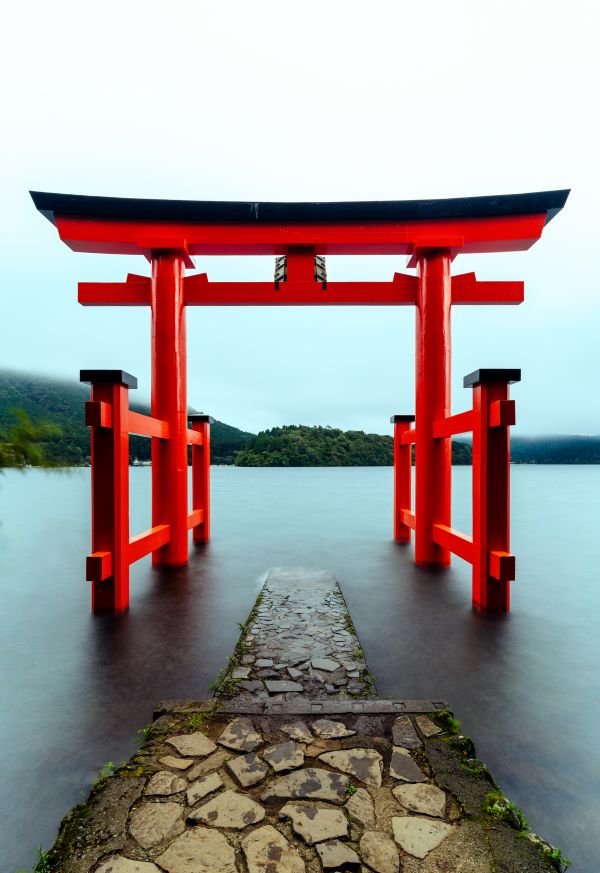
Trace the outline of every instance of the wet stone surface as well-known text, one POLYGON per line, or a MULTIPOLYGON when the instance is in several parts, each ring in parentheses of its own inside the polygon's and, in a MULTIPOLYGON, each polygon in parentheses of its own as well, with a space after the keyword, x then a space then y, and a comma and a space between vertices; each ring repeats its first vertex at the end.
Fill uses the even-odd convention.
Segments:
POLYGON ((257 604, 240 638, 238 663, 232 665, 229 675, 236 683, 237 694, 242 699, 249 699, 262 690, 271 697, 282 695, 282 700, 295 699, 287 696, 300 694, 314 699, 336 697, 341 699, 375 695, 375 689, 337 579, 328 571, 280 568, 270 571, 257 604))
POLYGON ((335 576, 321 571, 280 570, 269 574, 263 593, 244 628, 226 684, 236 690, 233 700, 189 701, 161 706, 147 741, 132 760, 92 793, 88 802, 63 820, 50 873, 333 873, 352 870, 373 873, 549 873, 538 849, 503 821, 487 818, 483 807, 491 787, 484 768, 464 768, 465 740, 444 732, 453 720, 435 718, 444 703, 367 700, 372 690, 363 656, 335 576))

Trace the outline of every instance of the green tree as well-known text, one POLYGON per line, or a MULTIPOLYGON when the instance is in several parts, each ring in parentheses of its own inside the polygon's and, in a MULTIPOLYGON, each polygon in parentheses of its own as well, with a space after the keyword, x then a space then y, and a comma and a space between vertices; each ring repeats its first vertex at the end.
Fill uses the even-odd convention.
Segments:
POLYGON ((43 444, 46 440, 60 436, 62 432, 58 425, 42 422, 34 423, 26 412, 21 409, 14 409, 13 413, 16 423, 0 433, 0 469, 8 467, 15 468, 24 468, 28 466, 49 466, 53 465, 47 459, 43 444))

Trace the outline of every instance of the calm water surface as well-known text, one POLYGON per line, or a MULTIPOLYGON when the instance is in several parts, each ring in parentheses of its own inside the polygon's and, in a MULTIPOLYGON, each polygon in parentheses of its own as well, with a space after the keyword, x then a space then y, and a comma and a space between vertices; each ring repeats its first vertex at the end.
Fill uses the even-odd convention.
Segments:
MULTIPOLYGON (((9 471, 0 478, 0 652, 2 671, 0 690, 0 872, 31 866, 37 845, 51 846, 61 816, 81 798, 101 765, 130 756, 137 729, 150 721, 154 704, 163 698, 202 697, 237 641, 238 623, 246 618, 269 566, 302 565, 332 569, 339 578, 380 695, 448 699, 504 790, 527 814, 531 827, 561 847, 581 873, 598 871, 600 667, 600 467, 513 466, 513 550, 518 556, 518 582, 513 583, 512 613, 496 620, 474 614, 470 608, 470 568, 457 558, 451 570, 430 574, 412 566, 412 549, 390 541, 392 472, 390 468, 278 469, 213 468, 213 541, 193 552, 189 567, 168 572, 152 570, 148 557, 133 567, 131 611, 120 618, 90 616, 88 586, 83 580, 84 556, 89 546, 89 470, 79 469, 67 474, 9 471)), ((150 469, 131 469, 131 533, 150 526, 150 469)), ((470 468, 454 468, 454 527, 470 531, 470 468)))

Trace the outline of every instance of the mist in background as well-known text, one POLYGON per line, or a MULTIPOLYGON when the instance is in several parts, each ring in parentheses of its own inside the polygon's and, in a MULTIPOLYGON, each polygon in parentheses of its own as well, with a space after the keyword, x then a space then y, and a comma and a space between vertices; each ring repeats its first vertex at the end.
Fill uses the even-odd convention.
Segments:
MULTIPOLYGON (((128 271, 149 273, 143 258, 76 254, 59 242, 55 229, 33 208, 28 189, 115 196, 231 200, 368 200, 464 196, 573 188, 565 209, 548 225, 540 242, 525 253, 457 257, 454 272, 476 271, 480 279, 523 279, 527 301, 519 307, 455 307, 453 311, 453 412, 470 407, 470 392, 462 388, 462 376, 479 367, 522 367, 524 381, 512 389, 518 411, 518 433, 600 433, 598 389, 600 305, 596 230, 600 185, 597 154, 598 10, 593 2, 436 2, 426 4, 337 2, 106 2, 97 7, 61 0, 53 4, 13 4, 5 13, 2 57, 2 233, 0 237, 0 366, 76 379, 80 368, 122 368, 139 377, 138 401, 149 397, 150 318, 143 308, 81 308, 76 301, 77 280, 123 280, 128 271)), ((414 310, 409 308, 188 308, 189 404, 250 432, 287 423, 322 424, 390 433, 389 414, 414 411, 414 310)), ((403 257, 328 257, 328 278, 386 280, 407 263, 403 257)), ((215 279, 271 279, 273 258, 196 258, 197 269, 215 279)))

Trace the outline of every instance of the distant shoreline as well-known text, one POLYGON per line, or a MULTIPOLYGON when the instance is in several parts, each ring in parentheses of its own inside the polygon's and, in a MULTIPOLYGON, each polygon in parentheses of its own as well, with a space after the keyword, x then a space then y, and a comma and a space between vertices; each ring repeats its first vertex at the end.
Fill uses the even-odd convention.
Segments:
MULTIPOLYGON (((393 439, 391 435, 366 433, 358 430, 343 430, 327 426, 290 425, 273 428, 254 434, 216 420, 211 428, 211 461, 213 465, 257 467, 361 467, 393 466, 393 439)), ((21 408, 35 421, 45 421, 59 425, 62 435, 47 442, 44 447, 49 463, 64 467, 89 466, 90 453, 89 431, 84 422, 84 403, 89 397, 88 389, 78 383, 0 369, 0 433, 14 424, 14 408, 21 408)), ((556 435, 535 437, 513 436, 511 440, 511 463, 543 465, 600 465, 600 436, 556 435)), ((130 438, 130 460, 134 466, 144 466, 150 463, 151 440, 133 434, 130 438)), ((469 439, 459 438, 452 441, 452 461, 454 465, 471 465, 471 445, 469 439)), ((131 404, 135 411, 148 412, 147 407, 131 404)))

